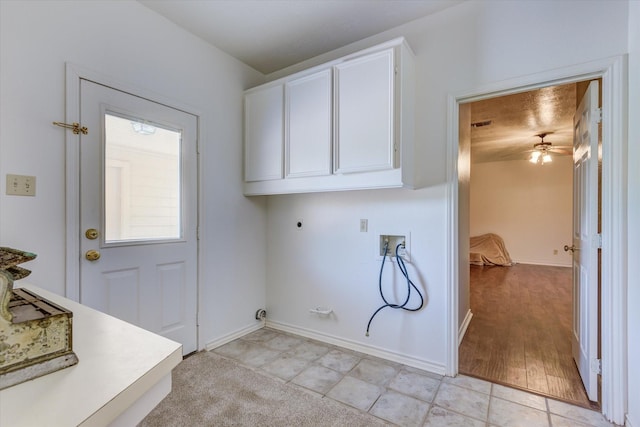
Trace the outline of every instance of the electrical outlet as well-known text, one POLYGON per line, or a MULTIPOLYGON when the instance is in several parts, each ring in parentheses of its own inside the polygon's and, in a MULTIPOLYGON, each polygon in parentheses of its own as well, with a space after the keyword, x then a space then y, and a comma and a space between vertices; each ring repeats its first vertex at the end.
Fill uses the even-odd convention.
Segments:
POLYGON ((366 219, 360 219, 360 232, 367 232, 368 230, 368 220, 366 219))
POLYGON ((36 177, 34 176, 17 175, 11 174, 6 174, 6 195, 29 196, 35 196, 36 184, 36 177))

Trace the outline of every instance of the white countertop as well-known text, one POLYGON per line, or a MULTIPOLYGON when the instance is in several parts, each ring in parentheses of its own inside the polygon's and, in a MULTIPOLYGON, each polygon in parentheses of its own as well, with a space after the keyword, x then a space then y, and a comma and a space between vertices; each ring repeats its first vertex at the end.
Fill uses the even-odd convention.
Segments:
POLYGON ((140 415, 140 408, 134 418, 125 418, 127 411, 141 402, 147 402, 142 405, 143 416, 157 404, 170 391, 171 371, 183 358, 180 344, 34 286, 18 284, 73 312, 73 349, 79 360, 78 364, 0 391, 0 427, 37 426, 104 426, 125 419, 129 422, 140 415))

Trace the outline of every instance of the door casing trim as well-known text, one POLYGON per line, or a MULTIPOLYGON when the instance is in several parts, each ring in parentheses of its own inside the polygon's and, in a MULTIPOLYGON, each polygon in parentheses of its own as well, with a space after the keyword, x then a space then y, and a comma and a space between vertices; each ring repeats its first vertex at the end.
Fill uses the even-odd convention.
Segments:
POLYGON ((627 96, 628 91, 627 72, 627 55, 621 55, 499 82, 448 96, 447 133, 447 284, 447 348, 446 375, 455 376, 458 372, 458 316, 459 280, 458 179, 459 116, 458 109, 460 104, 556 85, 598 78, 602 78, 602 255, 601 333, 602 383, 601 393, 602 411, 606 418, 617 424, 624 424, 627 398, 627 356, 626 352, 627 334, 626 320, 627 316, 626 296, 627 292, 627 199, 626 187, 627 167, 626 161, 627 145, 627 96))

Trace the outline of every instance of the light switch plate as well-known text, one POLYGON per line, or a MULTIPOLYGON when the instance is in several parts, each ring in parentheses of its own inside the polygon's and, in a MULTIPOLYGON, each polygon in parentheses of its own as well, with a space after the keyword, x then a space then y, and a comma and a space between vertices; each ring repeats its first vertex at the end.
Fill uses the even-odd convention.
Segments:
POLYGON ((36 186, 36 177, 23 175, 7 174, 6 177, 6 195, 29 196, 35 196, 36 186))

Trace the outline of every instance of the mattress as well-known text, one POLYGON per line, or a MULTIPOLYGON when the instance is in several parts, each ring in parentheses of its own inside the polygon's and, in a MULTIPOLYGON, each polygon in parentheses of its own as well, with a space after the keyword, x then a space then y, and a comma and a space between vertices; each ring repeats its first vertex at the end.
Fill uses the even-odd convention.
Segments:
POLYGON ((514 265, 507 250, 503 240, 499 235, 490 233, 470 238, 470 263, 476 265, 488 265, 509 266, 514 265))

